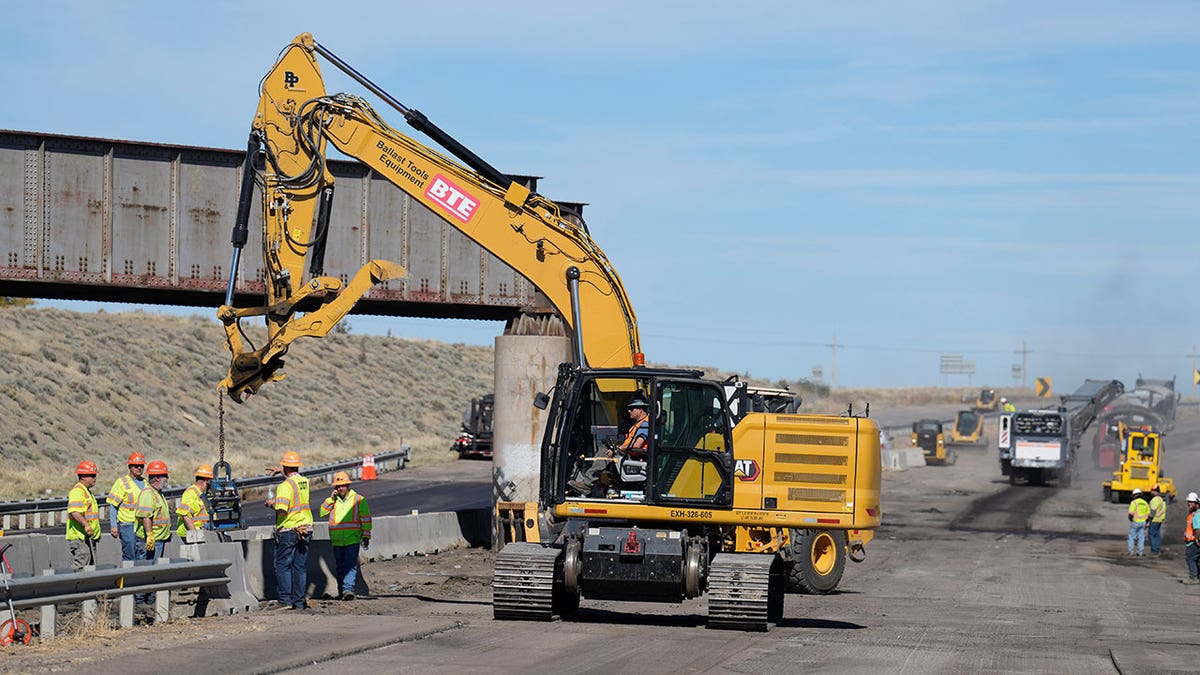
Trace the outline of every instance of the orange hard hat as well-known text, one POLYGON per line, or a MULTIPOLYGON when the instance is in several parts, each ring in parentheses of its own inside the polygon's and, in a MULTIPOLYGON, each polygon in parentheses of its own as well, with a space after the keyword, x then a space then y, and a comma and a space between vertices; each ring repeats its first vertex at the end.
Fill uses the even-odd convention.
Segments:
POLYGON ((300 456, 295 451, 288 451, 283 454, 283 456, 280 462, 281 466, 286 467, 298 467, 302 466, 300 456))
POLYGON ((97 465, 93 461, 85 460, 79 463, 76 470, 76 475, 94 475, 98 473, 97 465))
POLYGON ((335 474, 333 480, 333 486, 347 485, 351 485, 351 481, 349 476, 345 471, 340 471, 335 474))
POLYGON ((134 451, 129 457, 127 464, 130 465, 145 465, 146 461, 145 457, 142 453, 134 451))
POLYGON ((205 465, 198 466, 195 472, 196 477, 211 479, 214 477, 213 468, 209 465, 205 465))
POLYGON ((160 475, 168 475, 169 472, 166 464, 162 461, 157 460, 149 463, 147 470, 147 474, 151 476, 160 475))

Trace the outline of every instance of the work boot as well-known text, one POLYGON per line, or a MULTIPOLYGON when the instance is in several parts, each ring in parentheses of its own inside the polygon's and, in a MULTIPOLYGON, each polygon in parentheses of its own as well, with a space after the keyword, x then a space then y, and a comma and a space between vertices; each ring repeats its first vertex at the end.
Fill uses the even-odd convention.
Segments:
POLYGON ((343 601, 354 601, 355 597, 354 593, 347 591, 342 594, 340 598, 343 601))
POLYGON ((1200 584, 1200 578, 1194 577, 1190 577, 1186 580, 1180 580, 1180 582, 1186 585, 1195 585, 1200 584))

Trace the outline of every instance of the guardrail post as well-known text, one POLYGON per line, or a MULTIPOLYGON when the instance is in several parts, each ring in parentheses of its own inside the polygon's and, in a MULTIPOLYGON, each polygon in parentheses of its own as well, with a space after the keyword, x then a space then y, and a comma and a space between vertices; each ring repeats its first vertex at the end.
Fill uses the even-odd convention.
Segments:
MULTIPOLYGON (((40 607, 40 637, 45 638, 55 637, 56 633, 56 605, 44 605, 40 607)), ((42 576, 51 576, 55 573, 53 569, 47 569, 42 571, 42 576)))
POLYGON ((20 529, 22 530, 26 529, 27 514, 23 513, 18 515, 18 524, 16 529, 20 529))
MULTIPOLYGON (((157 591, 154 595, 155 624, 167 622, 170 618, 170 590, 157 591)), ((171 563, 170 558, 158 558, 155 565, 162 565, 171 563)))
MULTIPOLYGON (((119 624, 121 628, 129 628, 133 626, 134 620, 135 596, 131 594, 120 596, 118 603, 119 624)), ((122 561, 121 568, 134 568, 134 561, 122 561)))
POLYGON ((6 530, 11 529, 11 515, 4 515, 2 519, 2 526, 0 526, 0 529, 6 530))
POLYGON ((97 608, 97 601, 94 599, 88 599, 81 602, 81 625, 89 625, 94 621, 97 608))
POLYGON ((33 517, 33 525, 34 529, 41 529, 42 512, 34 512, 33 517))

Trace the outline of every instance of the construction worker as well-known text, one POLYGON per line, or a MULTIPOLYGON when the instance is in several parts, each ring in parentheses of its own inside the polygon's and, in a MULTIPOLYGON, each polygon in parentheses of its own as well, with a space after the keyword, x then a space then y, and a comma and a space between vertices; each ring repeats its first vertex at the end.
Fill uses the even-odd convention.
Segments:
POLYGON ((1186 581, 1180 580, 1186 584, 1200 584, 1200 545, 1196 540, 1196 534, 1200 529, 1200 497, 1194 492, 1190 492, 1187 497, 1188 516, 1186 522, 1184 535, 1186 554, 1186 559, 1189 575, 1186 581))
POLYGON ((1128 512, 1130 524, 1127 541, 1128 555, 1135 556, 1134 547, 1135 539, 1137 544, 1136 556, 1143 556, 1147 522, 1150 517, 1150 508, 1146 501, 1140 488, 1134 488, 1128 512))
POLYGON ((169 476, 167 465, 163 462, 156 460, 148 464, 146 486, 139 495, 136 516, 135 532, 142 558, 146 560, 154 560, 162 555, 166 542, 171 536, 170 510, 166 499, 161 492, 166 486, 169 476))
MULTIPOLYGON (((649 403, 641 392, 635 392, 627 406, 627 413, 632 421, 625 438, 616 450, 624 450, 629 454, 635 454, 644 457, 649 441, 649 403)), ((596 482, 604 471, 612 465, 610 459, 614 457, 614 449, 610 446, 606 452, 607 457, 596 459, 588 470, 584 471, 579 478, 568 481, 568 487, 580 496, 589 496, 596 482)))
POLYGON ((1016 408, 1014 404, 1008 401, 1006 397, 1001 397, 1002 410, 1005 412, 1015 412, 1016 408))
POLYGON ((1166 500, 1162 497, 1160 486, 1156 483, 1151 490, 1152 497, 1149 502, 1150 516, 1147 532, 1147 538, 1149 542, 1152 556, 1157 557, 1161 556, 1161 529, 1166 519, 1166 500))
POLYGON ((96 547, 101 534, 98 505, 92 491, 97 479, 97 465, 88 459, 78 463, 76 471, 78 481, 69 492, 67 509, 66 538, 71 555, 74 571, 80 571, 86 566, 96 564, 96 547))
POLYGON ((211 465, 199 465, 194 474, 195 482, 185 490, 181 497, 176 513, 178 517, 178 523, 176 531, 182 542, 187 542, 189 532, 208 529, 210 518, 210 510, 206 495, 214 475, 211 465))
POLYGON ((135 513, 140 493, 145 486, 143 478, 146 462, 144 455, 139 452, 133 452, 128 459, 128 474, 115 481, 108 494, 110 534, 121 541, 122 560, 134 560, 141 559, 141 554, 137 547, 135 529, 135 513))
POLYGON ((319 512, 321 517, 328 517, 329 534, 333 549, 340 590, 340 599, 346 601, 355 600, 354 591, 358 571, 360 543, 363 550, 369 548, 372 526, 370 511, 367 500, 350 487, 351 482, 347 472, 337 472, 334 477, 332 494, 321 504, 319 512))
POLYGON ((306 597, 307 585, 307 561, 313 521, 309 500, 309 480, 298 472, 302 465, 299 455, 293 451, 286 451, 280 462, 284 480, 274 491, 274 496, 266 500, 266 505, 275 510, 274 559, 277 592, 280 604, 286 608, 298 610, 307 609, 306 597))

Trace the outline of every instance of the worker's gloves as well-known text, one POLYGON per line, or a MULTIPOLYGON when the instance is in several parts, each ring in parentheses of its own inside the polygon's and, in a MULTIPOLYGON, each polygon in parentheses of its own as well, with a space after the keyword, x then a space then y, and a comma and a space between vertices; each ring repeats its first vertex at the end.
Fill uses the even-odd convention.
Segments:
POLYGON ((145 551, 149 552, 153 552, 155 548, 156 540, 153 534, 147 534, 146 539, 145 551))
POLYGON ((370 542, 370 538, 365 536, 362 540, 362 546, 363 550, 365 550, 369 549, 370 542))

